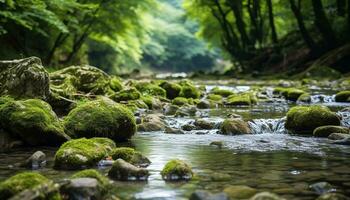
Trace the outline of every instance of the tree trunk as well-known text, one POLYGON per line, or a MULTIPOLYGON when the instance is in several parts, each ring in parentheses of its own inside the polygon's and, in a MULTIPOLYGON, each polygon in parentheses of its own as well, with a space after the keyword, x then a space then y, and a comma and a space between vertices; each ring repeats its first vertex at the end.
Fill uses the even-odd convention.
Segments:
POLYGON ((56 39, 54 45, 49 52, 49 53, 46 57, 45 61, 45 65, 50 66, 56 50, 57 50, 57 48, 61 46, 68 36, 69 35, 64 35, 64 33, 60 33, 56 39))
POLYGON ((267 0, 268 9, 269 17, 269 22, 271 30, 271 36, 272 42, 276 45, 278 43, 278 39, 276 31, 276 29, 274 21, 273 7, 272 2, 271 0, 267 0))
POLYGON ((337 5, 337 14, 340 16, 344 17, 346 13, 346 0, 338 0, 336 1, 337 5))
POLYGON ((322 36, 325 41, 325 42, 329 48, 334 48, 336 45, 337 47, 337 40, 330 23, 329 22, 325 13, 324 10, 321 0, 312 0, 312 5, 315 17, 314 16, 314 21, 322 36))
POLYGON ((350 0, 347 0, 347 15, 348 27, 350 33, 350 0))
POLYGON ((315 43, 309 34, 305 26, 301 12, 299 8, 300 7, 297 7, 294 0, 289 0, 291 8, 292 11, 296 19, 298 24, 299 30, 306 44, 310 49, 311 51, 315 51, 317 48, 315 43))

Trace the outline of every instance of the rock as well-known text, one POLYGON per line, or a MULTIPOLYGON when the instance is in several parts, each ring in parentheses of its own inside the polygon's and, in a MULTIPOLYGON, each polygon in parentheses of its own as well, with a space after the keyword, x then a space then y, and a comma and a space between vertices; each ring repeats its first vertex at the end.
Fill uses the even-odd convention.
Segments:
POLYGON ((216 124, 213 122, 207 121, 209 120, 201 119, 196 119, 194 123, 194 125, 196 126, 196 130, 197 129, 211 130, 214 129, 216 124))
POLYGON ((307 103, 311 103, 311 95, 307 93, 303 93, 305 94, 300 95, 297 100, 297 102, 307 103))
POLYGON ((258 100, 257 99, 256 94, 252 93, 243 93, 241 94, 236 94, 230 95, 227 99, 226 105, 231 105, 236 106, 234 105, 243 106, 250 106, 256 104, 258 100))
POLYGON ((206 98, 212 101, 217 102, 221 102, 223 98, 221 95, 209 94, 208 94, 206 98))
POLYGON ((168 104, 165 108, 164 114, 167 115, 175 115, 176 113, 179 108, 180 107, 175 105, 169 104, 168 104))
POLYGON ((117 159, 112 166, 112 167, 108 173, 108 176, 114 179, 119 180, 125 181, 130 180, 147 180, 149 175, 149 174, 148 170, 141 168, 139 168, 121 159, 117 159))
POLYGON ((151 163, 151 162, 148 158, 141 154, 141 152, 136 151, 132 148, 124 147, 119 147, 121 148, 117 148, 113 149, 111 153, 110 152, 111 157, 115 160, 120 159, 122 159, 127 162, 133 165, 140 167, 146 167, 150 165, 151 163))
POLYGON ((220 128, 220 134, 229 135, 234 135, 247 134, 251 134, 251 131, 249 127, 248 123, 247 123, 241 119, 225 119, 220 128))
POLYGON ((218 87, 214 87, 210 92, 210 93, 215 95, 219 95, 223 97, 227 97, 234 94, 234 92, 230 90, 225 89, 221 89, 218 87))
POLYGON ((330 111, 327 107, 315 105, 310 106, 297 106, 290 109, 287 114, 287 120, 286 118, 285 128, 289 131, 294 134, 312 134, 314 130, 318 127, 327 125, 331 125, 340 126, 340 120, 338 116, 334 113, 330 111))
POLYGON ((197 114, 197 110, 196 106, 183 106, 179 108, 179 111, 178 109, 175 115, 177 117, 193 116, 195 116, 197 114))
POLYGON ((313 131, 313 135, 317 137, 327 137, 331 134, 334 133, 338 133, 349 134, 349 128, 340 126, 332 126, 329 125, 325 126, 321 126, 317 128, 313 131))
POLYGON ((186 82, 188 83, 182 83, 182 88, 179 95, 181 97, 197 99, 200 97, 201 93, 193 84, 186 82))
POLYGON ((120 91, 111 96, 111 99, 117 102, 126 101, 135 100, 140 99, 141 95, 141 94, 136 88, 132 87, 128 88, 127 88, 120 91))
POLYGON ((202 109, 209 109, 211 106, 209 101, 205 100, 201 100, 197 105, 197 108, 202 109))
POLYGON ((161 110, 163 106, 161 101, 158 99, 148 95, 144 96, 142 96, 141 99, 148 107, 149 109, 156 110, 161 110))
POLYGON ((15 148, 23 145, 23 142, 16 138, 12 137, 11 136, 9 133, 2 129, 0 129, 0 152, 7 151, 13 148, 15 148))
POLYGON ((71 179, 84 178, 92 178, 97 180, 99 187, 101 191, 105 192, 107 191, 107 187, 110 185, 109 180, 109 179, 96 170, 92 169, 87 169, 78 172, 72 175, 71 179))
POLYGON ((42 199, 55 200, 55 199, 60 200, 61 198, 61 196, 59 192, 59 185, 54 183, 50 181, 50 182, 42 184, 30 189, 27 189, 23 191, 12 197, 11 198, 10 200, 38 200, 42 199))
POLYGON ((252 200, 284 200, 286 199, 278 196, 278 195, 268 192, 262 192, 258 193, 251 198, 249 199, 252 200))
POLYGON ((181 130, 187 131, 191 131, 196 129, 196 126, 195 126, 191 124, 186 124, 181 127, 183 129, 181 130))
POLYGON ((162 116, 158 114, 150 114, 143 118, 143 123, 137 126, 137 130, 140 132, 146 132, 157 131, 161 131, 165 129, 165 124, 162 118, 161 118, 162 116))
POLYGON ((342 139, 349 138, 350 136, 350 134, 338 133, 331 133, 328 137, 328 139, 335 140, 344 140, 342 139))
POLYGON ((23 172, 15 175, 11 177, 0 183, 0 199, 8 199, 17 194, 27 189, 31 189, 42 184, 48 183, 51 181, 50 180, 38 173, 30 172, 23 172))
POLYGON ((350 145, 350 137, 346 137, 346 138, 339 140, 334 141, 333 144, 346 145, 350 145))
POLYGON ((125 107, 106 98, 101 98, 96 100, 87 102, 80 104, 75 108, 65 117, 64 124, 66 132, 69 135, 73 138, 77 138, 84 137, 88 138, 97 137, 106 137, 111 139, 117 142, 125 141, 129 139, 133 136, 136 131, 136 124, 135 119, 132 113, 125 107))
MULTIPOLYGON (((299 97, 301 97, 303 95, 307 93, 302 90, 293 88, 289 88, 291 89, 288 89, 286 99, 292 101, 297 101, 299 97)), ((305 97, 306 96, 302 97, 305 98, 305 97)))
POLYGON ((166 81, 162 83, 161 82, 160 87, 162 87, 165 91, 166 89, 166 97, 169 99, 173 99, 179 96, 182 88, 179 84, 173 83, 171 83, 166 81))
POLYGON ((224 193, 222 193, 212 194, 206 191, 202 190, 197 190, 193 193, 192 193, 189 199, 192 200, 229 200, 229 197, 224 193))
POLYGON ((213 141, 208 145, 213 146, 217 146, 218 148, 222 148, 224 144, 223 141, 213 141))
POLYGON ((62 145, 55 154, 54 163, 55 168, 62 169, 78 169, 86 167, 90 167, 95 165, 101 160, 108 156, 111 151, 116 147, 115 143, 111 140, 106 138, 92 138, 90 139, 83 138, 79 139, 71 140, 62 145))
POLYGON ((46 99, 50 96, 49 81, 49 74, 42 65, 41 60, 36 57, 29 57, 29 58, 7 61, 0 61, 0 95, 10 95, 16 98, 33 98, 46 99))
POLYGON ((41 151, 37 151, 33 154, 25 161, 24 165, 26 168, 33 169, 37 169, 46 166, 46 154, 41 151))
POLYGON ((174 105, 181 106, 188 104, 188 99, 183 97, 176 97, 176 98, 172 100, 172 104, 174 105))
POLYGON ((169 127, 166 127, 165 129, 165 133, 170 134, 183 134, 185 133, 181 130, 176 128, 169 127))
POLYGON ((335 101, 338 102, 350 102, 350 98, 349 100, 350 95, 350 91, 340 91, 342 92, 338 92, 335 97, 335 101))
POLYGON ((147 82, 139 82, 135 84, 136 89, 140 91, 143 95, 147 95, 156 96, 165 97, 166 95, 166 91, 161 87, 155 84, 147 82))
POLYGON ((214 173, 211 173, 210 179, 213 181, 217 182, 222 181, 228 181, 232 180, 232 177, 228 174, 216 172, 212 172, 214 173))
POLYGON ((24 142, 26 145, 35 146, 43 145, 50 146, 57 146, 61 144, 70 139, 70 137, 65 134, 63 127, 55 113, 52 110, 50 105, 43 101, 38 99, 31 99, 16 101, 9 99, 5 103, 0 106, 0 126, 13 138, 17 138, 24 142))
POLYGON ((231 199, 248 199, 254 196, 257 192, 257 190, 248 186, 240 185, 233 185, 235 186, 230 186, 225 188, 224 191, 231 199))
POLYGON ((318 197, 316 200, 349 200, 350 198, 342 194, 336 193, 328 193, 324 194, 318 197))
POLYGON ((162 178, 167 181, 184 180, 188 180, 192 179, 193 175, 192 169, 191 168, 188 164, 183 161, 178 159, 176 159, 168 161, 164 167, 161 172, 162 178))
POLYGON ((332 186, 332 185, 327 182, 320 182, 310 185, 310 188, 314 190, 316 193, 321 195, 322 194, 328 193, 329 192, 333 192, 337 190, 332 186))
POLYGON ((61 186, 60 191, 61 192, 63 196, 68 196, 70 200, 71 199, 101 199, 102 194, 101 193, 101 188, 99 188, 99 184, 96 178, 75 178, 73 179, 67 180, 67 182, 61 186))

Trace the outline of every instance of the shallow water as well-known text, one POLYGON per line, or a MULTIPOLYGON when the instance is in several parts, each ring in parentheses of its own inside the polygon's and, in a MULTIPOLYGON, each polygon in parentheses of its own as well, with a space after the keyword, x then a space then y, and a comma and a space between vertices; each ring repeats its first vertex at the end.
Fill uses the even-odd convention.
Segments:
MULTIPOLYGON (((240 115, 249 122, 254 131, 254 135, 226 136, 216 134, 217 130, 212 130, 200 135, 193 131, 182 135, 166 134, 159 132, 138 133, 131 141, 131 145, 148 157, 153 162, 148 168, 152 174, 147 182, 114 182, 115 193, 122 199, 187 199, 192 192, 197 189, 203 189, 213 192, 220 192, 228 185, 246 185, 256 188, 261 191, 271 191, 289 199, 314 199, 319 195, 308 186, 312 184, 325 181, 329 182, 337 191, 350 196, 350 147, 331 144, 328 139, 287 135, 283 125, 285 115, 289 108, 297 104, 281 100, 263 102, 256 106, 250 107, 243 107, 221 108, 209 110, 201 110, 195 118, 203 118, 219 122, 230 114, 235 113, 240 115), (161 179, 160 172, 167 161, 174 158, 182 159, 191 164, 196 175, 194 180, 187 182, 166 182, 161 179), (208 145, 213 141, 225 141, 222 148, 208 145)), ((39 171, 51 178, 58 180, 71 175, 75 171, 59 171, 51 169, 55 148, 39 148, 19 149, 9 153, 0 153, 0 181, 25 169, 8 166, 22 161, 38 149, 45 152, 48 158, 47 167, 39 171)), ((167 117, 166 122, 173 127, 179 127, 194 120, 194 118, 179 118, 167 117)), ((314 103, 326 105, 336 112, 350 105, 336 103, 328 99, 325 101, 314 101, 314 103)), ((313 94, 331 96, 332 91, 317 89, 313 90, 313 94)), ((344 118, 343 125, 350 126, 350 113, 340 113, 344 118)), ((243 90, 250 86, 242 86, 237 88, 230 88, 234 91, 243 90)), ((105 174, 109 169, 98 169, 105 174)))

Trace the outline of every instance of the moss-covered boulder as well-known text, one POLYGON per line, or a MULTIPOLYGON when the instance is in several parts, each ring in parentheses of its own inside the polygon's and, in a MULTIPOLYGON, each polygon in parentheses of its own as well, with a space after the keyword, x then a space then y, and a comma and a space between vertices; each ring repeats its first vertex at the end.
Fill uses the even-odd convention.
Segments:
POLYGON ((111 99, 118 102, 123 101, 135 100, 140 99, 141 95, 141 94, 136 88, 132 87, 128 88, 127 88, 120 91, 111 96, 111 99))
MULTIPOLYGON (((97 68, 92 66, 85 65, 83 66, 72 66, 50 73, 50 82, 53 86, 55 88, 59 87, 64 90, 67 89, 61 86, 65 86, 69 81, 69 87, 73 87, 77 91, 85 93, 100 94, 105 94, 109 93, 113 91, 111 87, 111 77, 107 74, 101 70, 97 68)), ((69 89, 72 90, 72 88, 69 89)))
POLYGON ((93 101, 82 103, 75 108, 65 117, 64 124, 66 132, 69 135, 73 138, 77 138, 84 137, 88 138, 95 137, 106 137, 118 142, 120 141, 124 141, 132 137, 136 131, 136 124, 135 119, 132 113, 128 109, 121 105, 112 101, 113 100, 103 98, 93 101))
POLYGON ((163 179, 168 181, 181 180, 191 180, 194 174, 191 167, 187 163, 183 161, 178 159, 175 159, 173 160, 168 161, 162 170, 161 173, 163 179))
POLYGON ((305 91, 298 89, 292 88, 288 90, 287 93, 286 99, 292 101, 297 101, 299 97, 306 93, 305 91))
POLYGON ((335 101, 338 102, 350 102, 350 91, 340 91, 342 92, 338 92, 335 96, 335 101))
POLYGON ((258 193, 251 198, 249 199, 252 200, 286 200, 286 199, 279 196, 273 193, 267 192, 262 192, 258 193))
POLYGON ((316 137, 328 137, 330 134, 335 133, 339 133, 348 134, 349 132, 349 128, 340 126, 332 126, 328 125, 326 126, 322 126, 318 127, 313 131, 313 135, 316 137))
POLYGON ((162 115, 156 114, 149 114, 143 118, 143 123, 139 124, 137 127, 137 131, 143 132, 160 131, 165 129, 165 123, 163 119, 162 120, 162 115))
POLYGON ((248 199, 254 196, 258 191, 255 189, 248 186, 242 185, 232 185, 234 186, 229 186, 224 189, 224 191, 230 198, 231 199, 248 199))
POLYGON ((165 97, 166 95, 166 91, 161 87, 155 84, 150 83, 146 82, 140 82, 135 85, 135 86, 137 90, 138 90, 144 95, 158 96, 165 97))
POLYGON ((310 103, 311 101, 311 95, 307 93, 306 93, 302 94, 302 95, 298 97, 297 102, 306 103, 310 103))
POLYGON ((138 180, 147 180, 149 175, 149 171, 143 168, 139 168, 127 162, 122 159, 118 159, 113 163, 112 167, 108 173, 108 176, 112 178, 113 179, 125 181, 138 180))
POLYGON ((206 98, 213 101, 218 102, 222 101, 223 97, 220 95, 212 94, 208 94, 206 98))
POLYGON ((55 155, 54 164, 55 168, 60 169, 79 169, 96 165, 99 161, 103 159, 116 147, 115 143, 111 140, 106 138, 93 138, 89 139, 83 138, 71 140, 63 144, 58 150, 55 155))
POLYGON ((312 134, 314 130, 318 127, 328 125, 333 125, 338 126, 340 125, 340 121, 339 117, 328 108, 324 106, 312 105, 314 106, 297 106, 290 109, 287 114, 287 120, 286 118, 285 128, 289 131, 294 134, 312 134))
POLYGON ((122 159, 127 162, 136 166, 143 167, 147 167, 151 162, 148 158, 141 154, 141 152, 136 151, 132 148, 126 147, 122 147, 118 148, 115 148, 110 154, 110 155, 114 160, 121 159, 122 159))
POLYGON ((104 190, 110 185, 109 179, 96 170, 94 169, 87 169, 78 172, 72 175, 71 179, 78 178, 93 178, 97 180, 99 184, 101 189, 104 190))
POLYGON ((51 182, 50 180, 38 173, 32 172, 24 172, 15 175, 0 183, 0 199, 6 200, 19 193, 27 189, 31 189, 43 184, 51 182))
POLYGON ((166 97, 169 99, 173 99, 179 96, 182 88, 179 84, 175 83, 173 83, 165 81, 166 82, 161 83, 160 86, 161 87, 166 91, 166 97))
POLYGON ((179 95, 181 97, 197 99, 201 96, 201 92, 191 83, 189 82, 183 82, 181 86, 182 86, 182 88, 179 95))
POLYGON ((244 93, 240 94, 236 94, 230 95, 227 99, 225 104, 227 105, 240 106, 250 106, 256 104, 258 101, 255 94, 253 93, 244 93))
POLYGON ((235 135, 246 134, 250 134, 251 132, 251 131, 247 122, 246 122, 241 119, 237 119, 229 118, 230 119, 225 119, 222 123, 220 127, 220 134, 227 135, 235 135))
POLYGON ((214 87, 210 92, 211 94, 218 95, 222 97, 227 97, 234 94, 234 92, 230 90, 226 89, 221 89, 218 87, 214 87))
POLYGON ((52 110, 50 105, 43 101, 38 99, 31 99, 19 101, 15 101, 8 98, 6 100, 2 97, 3 103, 0 107, 0 124, 3 129, 10 134, 12 138, 17 138, 24 142, 25 144, 33 146, 42 145, 53 146, 57 146, 61 144, 70 139, 70 137, 65 134, 64 129, 55 113, 52 110))
POLYGON ((48 98, 50 94, 49 83, 49 74, 42 65, 41 60, 36 57, 30 57, 25 59, 6 61, 0 61, 0 95, 10 95, 16 98, 37 98, 44 99, 48 98))
POLYGON ((181 106, 185 105, 189 103, 187 98, 181 97, 176 97, 176 98, 172 100, 172 104, 174 105, 181 106))
POLYGON ((149 109, 156 110, 161 110, 163 106, 162 102, 159 99, 149 95, 145 95, 141 97, 141 100, 147 105, 149 109))

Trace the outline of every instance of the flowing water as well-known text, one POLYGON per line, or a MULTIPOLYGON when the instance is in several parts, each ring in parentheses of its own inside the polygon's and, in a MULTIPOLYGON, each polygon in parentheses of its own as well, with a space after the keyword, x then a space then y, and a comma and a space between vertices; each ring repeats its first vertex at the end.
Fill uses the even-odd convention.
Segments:
MULTIPOLYGON (((192 192, 197 189, 203 189, 212 192, 221 192, 227 185, 246 185, 262 191, 268 191, 276 193, 288 199, 315 199, 319 194, 308 186, 320 182, 329 182, 334 190, 350 196, 350 147, 331 144, 329 140, 324 138, 302 137, 288 134, 284 127, 286 111, 296 104, 280 99, 269 99, 260 103, 256 106, 250 107, 237 107, 200 110, 196 117, 180 118, 168 117, 164 120, 172 127, 180 127, 195 120, 195 118, 201 118, 216 122, 220 122, 229 115, 233 113, 241 115, 249 124, 254 134, 235 136, 226 136, 217 134, 217 129, 204 132, 207 134, 198 134, 198 131, 192 131, 182 135, 168 134, 161 132, 154 132, 138 133, 128 145, 138 149, 153 162, 148 168, 152 174, 147 182, 114 182, 114 190, 121 199, 187 199, 192 192), (167 161, 174 158, 182 159, 191 164, 196 175, 193 181, 186 182, 164 182, 160 175, 160 171, 167 161), (220 148, 208 145, 214 141, 223 141, 224 145, 220 148)), ((70 176, 75 171, 58 171, 52 169, 53 157, 56 149, 50 148, 31 148, 29 149, 21 149, 8 153, 0 153, 0 181, 25 169, 13 167, 14 163, 21 162, 37 150, 43 150, 48 156, 47 167, 38 171, 55 180, 70 176)), ((313 93, 312 104, 320 104, 328 106, 343 118, 342 125, 350 127, 350 111, 342 110, 350 105, 335 103, 330 91, 326 90, 322 93, 321 89, 317 88, 313 93)), ((223 86, 234 91, 244 91, 249 90, 250 86, 231 87, 223 86)), ((272 92, 267 91, 265 96, 272 97, 272 92)), ((100 168, 101 172, 105 173, 109 170, 100 168)), ((209 85, 207 90, 215 86, 209 85)))

